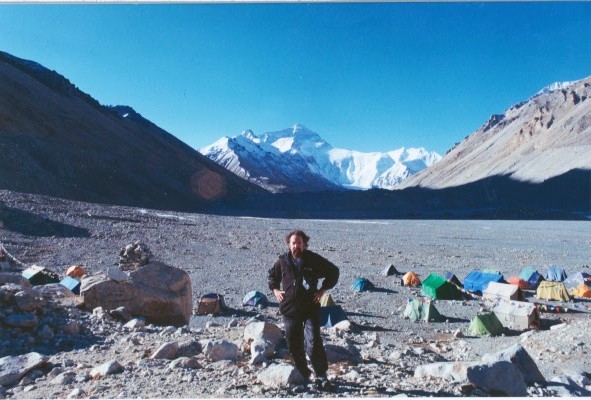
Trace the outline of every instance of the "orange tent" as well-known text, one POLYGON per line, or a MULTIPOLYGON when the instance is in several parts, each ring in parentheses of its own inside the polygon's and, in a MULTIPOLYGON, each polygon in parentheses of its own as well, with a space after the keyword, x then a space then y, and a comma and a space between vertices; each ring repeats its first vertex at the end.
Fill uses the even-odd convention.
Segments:
POLYGON ((76 265, 73 265, 69 267, 66 272, 66 275, 72 277, 80 277, 86 274, 85 270, 80 266, 76 265))
POLYGON ((522 279, 519 277, 511 277, 507 279, 507 282, 510 284, 518 286, 519 288, 520 289, 524 290, 525 289, 530 289, 530 287, 527 282, 522 279))
POLYGON ((572 291, 572 294, 576 296, 582 297, 591 298, 591 289, 586 285, 582 283, 576 288, 572 291))
POLYGON ((403 276, 402 281, 403 286, 410 286, 417 287, 421 285, 421 281, 415 273, 411 271, 409 271, 403 276))

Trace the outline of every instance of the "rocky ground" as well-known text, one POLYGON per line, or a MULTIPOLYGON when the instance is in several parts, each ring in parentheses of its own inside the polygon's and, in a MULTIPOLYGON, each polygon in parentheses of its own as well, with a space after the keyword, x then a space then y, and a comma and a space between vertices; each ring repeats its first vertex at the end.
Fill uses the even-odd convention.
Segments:
MULTIPOLYGON (((473 269, 493 268, 499 270, 507 277, 517 275, 523 267, 533 267, 542 272, 550 265, 558 265, 570 272, 589 272, 591 228, 588 222, 534 221, 442 221, 418 220, 365 221, 288 220, 226 217, 79 203, 0 190, 0 242, 22 265, 12 264, 17 270, 35 264, 50 268, 62 276, 70 265, 79 264, 91 275, 118 264, 119 250, 138 239, 149 246, 154 259, 183 269, 191 275, 194 302, 207 292, 223 293, 229 309, 219 316, 193 316, 188 327, 174 328, 151 325, 132 327, 104 312, 76 308, 76 299, 65 291, 45 290, 29 305, 38 317, 34 327, 10 328, 5 323, 0 331, 0 357, 11 357, 36 352, 48 357, 43 364, 12 383, 0 387, 1 398, 46 398, 87 397, 91 398, 278 397, 488 396, 495 393, 439 377, 415 378, 416 367, 438 361, 478 361, 485 353, 496 352, 517 343, 523 346, 548 382, 528 386, 528 396, 589 395, 590 347, 587 332, 591 327, 590 302, 580 299, 563 304, 560 313, 542 313, 541 331, 513 332, 497 337, 475 337, 468 334, 468 323, 484 306, 477 301, 435 301, 436 308, 447 318, 441 323, 412 322, 400 316, 408 298, 420 294, 420 290, 399 286, 400 277, 380 274, 388 263, 402 272, 413 270, 423 279, 430 273, 454 272, 461 280, 473 269), (283 236, 296 226, 311 235, 310 249, 327 257, 341 269, 341 278, 330 295, 343 307, 353 325, 349 331, 324 330, 325 344, 348 354, 344 361, 332 362, 328 376, 338 384, 336 392, 324 392, 295 385, 283 387, 262 384, 260 373, 274 364, 286 363, 285 349, 279 348, 275 358, 263 364, 253 364, 243 334, 251 321, 265 321, 282 326, 276 303, 266 285, 266 272, 284 249, 283 236), (235 361, 214 361, 198 348, 209 339, 224 340, 236 344, 240 350, 235 361), (268 295, 272 303, 265 310, 241 306, 242 297, 250 290, 258 290, 268 295), (184 349, 189 361, 153 357, 162 344, 175 342, 184 349), (356 277, 369 278, 378 290, 357 294, 350 287, 356 277), (109 373, 96 368, 111 361, 109 373)), ((1 290, 0 320, 15 314, 14 299, 21 287, 4 285, 1 290)), ((537 301, 531 292, 526 293, 529 301, 537 301)))

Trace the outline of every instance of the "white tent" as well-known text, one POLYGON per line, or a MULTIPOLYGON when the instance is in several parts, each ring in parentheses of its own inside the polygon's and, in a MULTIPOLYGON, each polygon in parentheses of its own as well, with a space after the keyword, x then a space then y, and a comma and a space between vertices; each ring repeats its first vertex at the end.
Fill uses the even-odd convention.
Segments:
POLYGON ((524 299, 523 294, 521 290, 517 285, 508 284, 491 281, 483 291, 483 299, 492 301, 501 300, 510 301, 512 300, 519 301, 524 299))
POLYGON ((492 310, 504 327, 515 330, 539 329, 540 325, 539 314, 536 307, 533 303, 518 301, 502 301, 492 309, 492 310))

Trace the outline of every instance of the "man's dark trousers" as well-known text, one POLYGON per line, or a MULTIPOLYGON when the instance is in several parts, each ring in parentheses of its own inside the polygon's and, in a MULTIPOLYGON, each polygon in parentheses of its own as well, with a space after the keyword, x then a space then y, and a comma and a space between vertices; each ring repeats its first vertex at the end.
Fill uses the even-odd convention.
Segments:
POLYGON ((312 362, 312 366, 317 377, 325 377, 328 367, 327 359, 320 332, 320 307, 315 305, 306 317, 298 318, 291 318, 283 316, 284 327, 289 351, 291 353, 296 369, 301 373, 304 378, 309 378, 311 372, 307 365, 306 353, 312 362))

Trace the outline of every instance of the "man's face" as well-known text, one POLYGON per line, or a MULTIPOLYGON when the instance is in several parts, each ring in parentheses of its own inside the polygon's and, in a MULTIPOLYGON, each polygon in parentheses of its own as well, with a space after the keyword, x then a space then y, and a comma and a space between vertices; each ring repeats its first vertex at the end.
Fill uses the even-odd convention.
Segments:
POLYGON ((298 235, 293 235, 290 237, 289 244, 289 248, 293 257, 298 259, 301 255, 301 254, 306 247, 306 245, 305 245, 302 237, 298 235))

